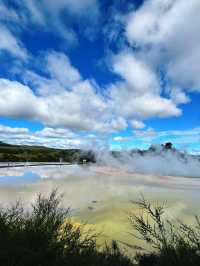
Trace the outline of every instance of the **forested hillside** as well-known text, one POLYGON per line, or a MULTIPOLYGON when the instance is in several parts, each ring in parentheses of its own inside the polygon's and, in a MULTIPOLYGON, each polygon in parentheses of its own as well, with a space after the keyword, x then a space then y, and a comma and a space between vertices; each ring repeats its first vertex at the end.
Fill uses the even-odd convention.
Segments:
POLYGON ((0 143, 0 161, 3 162, 57 162, 61 161, 66 162, 80 163, 84 160, 86 160, 86 162, 95 162, 95 158, 94 154, 90 151, 85 151, 78 149, 57 149, 40 146, 17 145, 12 145, 1 142, 0 143))

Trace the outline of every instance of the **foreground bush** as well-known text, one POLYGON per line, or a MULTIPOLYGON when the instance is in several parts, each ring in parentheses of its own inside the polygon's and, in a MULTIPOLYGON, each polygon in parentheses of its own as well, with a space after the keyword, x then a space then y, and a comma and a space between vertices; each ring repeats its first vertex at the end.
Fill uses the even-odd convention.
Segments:
POLYGON ((200 265, 200 221, 198 217, 196 217, 196 222, 195 226, 189 226, 179 221, 174 224, 168 220, 163 217, 165 209, 165 206, 153 206, 142 197, 140 201, 135 203, 141 208, 141 215, 136 215, 132 213, 129 218, 131 223, 133 227, 136 232, 136 237, 145 241, 152 247, 154 248, 155 252, 152 252, 144 254, 137 254, 136 258, 139 265, 142 266, 196 266, 200 265))
POLYGON ((78 266, 105 266, 110 265, 125 266, 129 266, 133 265, 129 259, 122 254, 115 242, 114 241, 112 247, 105 247, 103 251, 98 251, 96 243, 96 235, 92 232, 85 233, 83 234, 80 226, 76 227, 70 220, 68 210, 60 209, 60 198, 54 190, 47 199, 39 194, 36 203, 32 206, 32 210, 28 212, 24 210, 23 206, 19 203, 7 209, 3 208, 0 209, 0 265, 5 266, 59 266, 63 265, 78 266))
POLYGON ((25 211, 22 205, 19 203, 7 209, 3 208, 0 209, 0 265, 5 266, 87 266, 192 266, 196 266, 200 265, 200 221, 196 216, 196 225, 192 227, 180 222, 173 224, 168 220, 164 219, 164 206, 158 206, 154 207, 143 198, 137 204, 142 210, 140 215, 131 214, 129 218, 132 225, 136 231, 137 237, 147 242, 154 251, 144 253, 136 254, 135 259, 135 264, 121 251, 115 241, 109 246, 99 249, 96 243, 97 234, 83 225, 72 223, 69 216, 69 211, 60 207, 60 198, 54 190, 47 198, 39 195, 35 203, 30 211, 25 211))

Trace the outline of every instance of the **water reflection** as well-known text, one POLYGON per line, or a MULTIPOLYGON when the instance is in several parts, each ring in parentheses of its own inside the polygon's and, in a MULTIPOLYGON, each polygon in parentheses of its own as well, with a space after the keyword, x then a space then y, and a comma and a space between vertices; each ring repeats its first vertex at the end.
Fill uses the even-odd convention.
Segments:
POLYGON ((42 178, 38 174, 28 170, 29 171, 23 171, 25 172, 21 174, 23 175, 10 175, 0 176, 0 185, 9 185, 13 186, 29 184, 36 182, 37 182, 42 178))
POLYGON ((58 188, 59 192, 64 194, 63 203, 64 207, 71 207, 73 215, 88 222, 96 225, 102 231, 106 232, 108 236, 116 238, 116 236, 123 241, 127 240, 126 229, 123 225, 127 226, 126 213, 132 207, 131 200, 137 200, 141 192, 148 200, 157 201, 167 201, 168 206, 166 214, 168 219, 175 219, 180 218, 188 222, 192 221, 194 214, 199 214, 200 188, 200 179, 196 178, 190 178, 141 174, 131 172, 117 169, 113 167, 101 167, 96 165, 88 166, 69 165, 67 166, 44 166, 30 167, 8 168, 0 169, 0 203, 6 205, 17 200, 22 200, 27 207, 36 199, 38 192, 47 195, 54 189, 58 188))
POLYGON ((0 203, 6 204, 21 199, 27 206, 34 201, 38 193, 49 194, 51 190, 57 188, 60 192, 64 194, 63 203, 66 207, 71 207, 77 213, 89 208, 90 211, 97 212, 108 207, 112 209, 114 205, 121 208, 126 208, 126 205, 130 203, 130 200, 137 200, 141 192, 147 199, 154 200, 163 201, 167 200, 172 206, 171 210, 176 209, 176 214, 190 212, 197 213, 198 209, 198 203, 200 199, 200 180, 197 178, 189 178, 165 176, 160 176, 140 174, 107 167, 69 165, 71 166, 49 166, 14 168, 0 169, 0 203), (90 208, 92 202, 98 202, 94 208, 90 208), (179 212, 177 208, 181 210, 179 212))

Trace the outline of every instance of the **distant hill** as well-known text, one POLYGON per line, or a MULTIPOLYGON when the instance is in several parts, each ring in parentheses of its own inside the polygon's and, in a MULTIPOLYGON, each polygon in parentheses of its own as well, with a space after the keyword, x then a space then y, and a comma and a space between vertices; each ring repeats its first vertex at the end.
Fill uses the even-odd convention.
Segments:
POLYGON ((61 159, 63 162, 80 163, 84 161, 89 162, 95 162, 95 156, 93 152, 91 151, 84 151, 80 149, 60 149, 50 148, 42 146, 17 145, 8 144, 1 141, 0 142, 0 162, 59 162, 61 159))
POLYGON ((5 147, 9 146, 13 146, 12 145, 5 143, 1 141, 0 142, 0 147, 3 146, 7 146, 5 147))

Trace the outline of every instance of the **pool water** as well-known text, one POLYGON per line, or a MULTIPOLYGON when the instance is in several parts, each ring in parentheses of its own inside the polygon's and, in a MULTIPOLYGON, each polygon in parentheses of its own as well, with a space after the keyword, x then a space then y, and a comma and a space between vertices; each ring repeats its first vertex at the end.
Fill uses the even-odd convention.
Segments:
POLYGON ((51 166, 20 167, 14 168, 0 168, 0 203, 5 206, 20 199, 28 208, 33 203, 39 193, 47 195, 55 188, 64 195, 62 203, 66 208, 70 207, 72 215, 75 219, 95 225, 97 229, 104 232, 104 238, 109 239, 114 238, 120 241, 134 241, 127 232, 130 229, 128 224, 127 213, 136 207, 130 201, 137 200, 142 193, 148 201, 159 202, 167 201, 167 205, 166 214, 168 219, 181 219, 187 222, 192 223, 195 214, 199 214, 200 190, 200 179, 196 178, 191 178, 167 176, 160 176, 136 173, 109 167, 101 167, 96 165, 88 166, 69 165, 65 166, 51 166))

